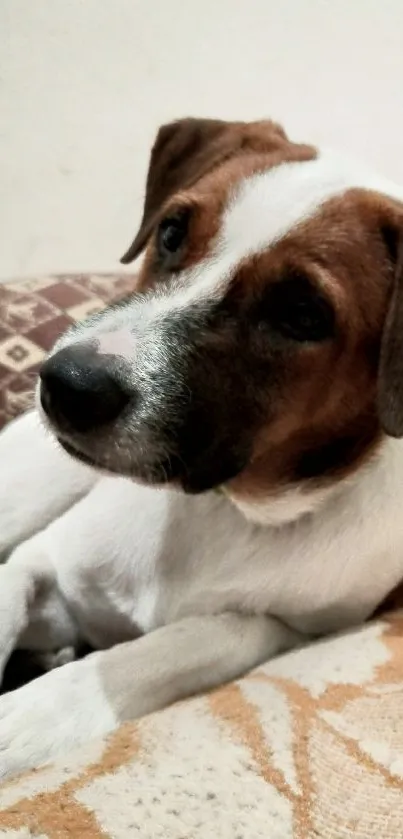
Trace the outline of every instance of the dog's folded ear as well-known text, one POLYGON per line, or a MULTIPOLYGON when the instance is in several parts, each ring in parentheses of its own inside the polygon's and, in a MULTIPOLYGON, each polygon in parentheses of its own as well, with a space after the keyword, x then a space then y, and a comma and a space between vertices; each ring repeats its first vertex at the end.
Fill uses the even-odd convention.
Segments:
POLYGON ((163 126, 158 133, 151 154, 146 184, 146 191, 143 215, 139 230, 133 242, 120 261, 124 264, 130 263, 141 253, 155 225, 164 203, 177 191, 191 187, 197 180, 224 160, 241 151, 254 151, 258 153, 275 150, 289 142, 285 133, 279 125, 268 120, 254 123, 230 122, 211 119, 186 118, 163 126))
POLYGON ((393 214, 391 222, 382 227, 382 233, 387 246, 393 273, 393 287, 384 326, 382 338, 378 378, 378 412, 382 428, 390 437, 403 437, 403 208, 399 207, 393 214))

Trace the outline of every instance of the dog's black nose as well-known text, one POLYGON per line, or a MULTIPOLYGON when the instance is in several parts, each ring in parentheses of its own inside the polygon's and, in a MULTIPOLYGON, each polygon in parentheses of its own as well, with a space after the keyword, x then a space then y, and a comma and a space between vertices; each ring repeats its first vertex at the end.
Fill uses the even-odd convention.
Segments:
POLYGON ((86 432, 112 421, 117 418, 129 400, 119 383, 106 368, 105 357, 99 356, 93 348, 74 345, 57 352, 46 361, 40 371, 40 396, 42 406, 48 417, 63 428, 79 432, 86 432))

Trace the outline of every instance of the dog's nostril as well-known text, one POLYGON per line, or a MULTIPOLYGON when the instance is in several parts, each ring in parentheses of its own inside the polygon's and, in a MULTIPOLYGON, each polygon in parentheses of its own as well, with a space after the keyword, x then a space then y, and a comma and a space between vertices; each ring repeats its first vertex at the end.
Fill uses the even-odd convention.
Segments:
POLYGON ((40 396, 43 409, 50 419, 79 432, 85 432, 103 425, 116 419, 129 400, 129 396, 106 368, 104 361, 92 348, 75 346, 61 350, 49 358, 42 367, 40 373, 41 382, 40 396))

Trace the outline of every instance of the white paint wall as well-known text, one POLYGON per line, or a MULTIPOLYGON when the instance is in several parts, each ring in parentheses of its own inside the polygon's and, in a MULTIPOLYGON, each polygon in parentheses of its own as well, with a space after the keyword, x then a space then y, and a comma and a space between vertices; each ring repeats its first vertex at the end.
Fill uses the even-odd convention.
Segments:
POLYGON ((283 122, 292 137, 348 149, 374 163, 387 175, 403 180, 403 0, 197 0, 0 0, 0 277, 42 272, 113 268, 132 236, 140 211, 146 160, 157 124, 182 114, 243 118, 271 116, 283 122))

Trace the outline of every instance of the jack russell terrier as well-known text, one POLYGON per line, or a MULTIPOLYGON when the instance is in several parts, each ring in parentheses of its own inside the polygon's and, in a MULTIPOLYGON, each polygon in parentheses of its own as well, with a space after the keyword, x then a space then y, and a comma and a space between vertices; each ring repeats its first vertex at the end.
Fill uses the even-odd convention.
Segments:
POLYGON ((270 121, 250 123, 187 119, 162 127, 152 150, 141 227, 122 262, 144 256, 131 296, 69 331, 60 339, 41 370, 36 410, 13 423, 0 437, 0 550, 9 558, 0 568, 0 671, 15 647, 50 652, 88 642, 96 651, 0 698, 0 778, 46 761, 89 738, 110 732, 122 722, 154 711, 194 693, 212 689, 308 639, 365 621, 403 576, 403 441, 403 349, 403 189, 334 153, 289 141, 282 128, 270 121))

